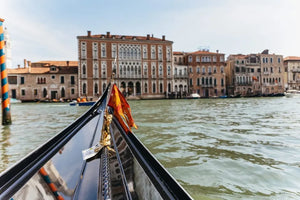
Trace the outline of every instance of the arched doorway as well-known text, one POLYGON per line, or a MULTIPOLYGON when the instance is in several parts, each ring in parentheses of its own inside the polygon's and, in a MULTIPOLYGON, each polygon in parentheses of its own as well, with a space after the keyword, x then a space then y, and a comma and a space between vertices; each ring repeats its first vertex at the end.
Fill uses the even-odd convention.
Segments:
POLYGON ((140 82, 137 82, 136 85, 136 93, 137 95, 141 95, 141 86, 140 82))
POLYGON ((128 95, 132 95, 134 92, 134 87, 133 82, 129 82, 128 85, 128 95))

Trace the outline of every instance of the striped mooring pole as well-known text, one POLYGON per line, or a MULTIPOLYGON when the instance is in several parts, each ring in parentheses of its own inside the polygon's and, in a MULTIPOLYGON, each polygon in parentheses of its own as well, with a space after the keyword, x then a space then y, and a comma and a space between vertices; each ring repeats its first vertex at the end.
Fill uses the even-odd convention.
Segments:
POLYGON ((5 57, 4 48, 5 44, 4 39, 3 25, 4 19, 1 19, 0 17, 0 57, 1 77, 1 81, 2 105, 2 125, 7 125, 11 124, 10 104, 8 82, 6 67, 5 62, 5 57))

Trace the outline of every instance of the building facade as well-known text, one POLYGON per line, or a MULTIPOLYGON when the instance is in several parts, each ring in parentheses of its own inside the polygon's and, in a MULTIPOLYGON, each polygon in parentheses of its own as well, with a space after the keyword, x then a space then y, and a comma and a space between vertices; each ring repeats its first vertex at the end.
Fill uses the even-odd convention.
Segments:
POLYGON ((300 90, 300 57, 293 56, 289 56, 289 57, 284 58, 284 64, 287 74, 287 85, 286 89, 293 90, 300 90))
POLYGON ((92 35, 89 30, 86 36, 78 36, 78 48, 79 66, 78 70, 79 84, 79 96, 94 99, 99 97, 103 92, 110 81, 113 73, 115 72, 114 81, 126 96, 141 98, 164 98, 172 89, 173 66, 172 61, 172 46, 173 42, 165 39, 165 35, 158 39, 150 35, 144 36, 111 35, 109 31, 106 34, 92 35))
POLYGON ((250 96, 271 95, 284 94, 284 75, 283 56, 274 54, 269 54, 269 50, 265 50, 261 53, 257 54, 241 55, 242 54, 234 55, 230 55, 227 60, 227 67, 226 71, 227 77, 226 81, 228 93, 228 95, 241 96, 250 96))
POLYGON ((173 52, 173 64, 174 68, 173 73, 174 76, 173 81, 173 91, 171 95, 172 98, 184 98, 188 93, 188 67, 189 66, 185 65, 185 53, 183 52, 173 52))
POLYGON ((57 100, 67 100, 76 99, 78 96, 78 61, 48 61, 32 63, 29 61, 24 60, 24 67, 20 67, 13 69, 7 69, 10 94, 10 97, 13 98, 19 99, 23 101, 30 101, 57 100))
POLYGON ((188 81, 189 93, 198 93, 202 97, 217 97, 226 95, 225 72, 225 65, 224 54, 217 52, 216 53, 203 50, 205 51, 198 51, 190 53, 186 53, 184 57, 184 64, 188 66, 188 75, 189 79, 188 81))

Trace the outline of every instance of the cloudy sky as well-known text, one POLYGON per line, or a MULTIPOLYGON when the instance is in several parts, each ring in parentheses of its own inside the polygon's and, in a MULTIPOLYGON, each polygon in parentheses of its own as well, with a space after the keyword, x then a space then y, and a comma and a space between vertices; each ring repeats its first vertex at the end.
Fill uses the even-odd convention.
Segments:
POLYGON ((45 60, 77 60, 77 41, 76 36, 83 35, 89 30, 94 34, 102 34, 108 31, 112 34, 125 35, 142 35, 153 34, 156 38, 166 34, 166 39, 173 41, 173 51, 195 51, 206 46, 212 51, 219 50, 227 55, 240 53, 244 54, 261 52, 265 49, 269 49, 271 53, 280 54, 284 56, 300 56, 300 0, 146 0, 85 0, 0 0, 0 17, 5 19, 4 25, 9 32, 12 42, 12 54, 14 68, 19 64, 23 64, 23 58, 35 62, 45 60))

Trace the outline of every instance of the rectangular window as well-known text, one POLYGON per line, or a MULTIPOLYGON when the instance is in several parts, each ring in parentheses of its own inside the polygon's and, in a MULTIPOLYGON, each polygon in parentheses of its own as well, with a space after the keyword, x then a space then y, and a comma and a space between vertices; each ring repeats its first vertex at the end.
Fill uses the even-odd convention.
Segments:
POLYGON ((93 59, 97 59, 98 57, 98 44, 99 43, 95 42, 93 44, 93 59))
POLYGON ((17 84, 17 76, 8 76, 8 83, 11 84, 17 84))
POLYGON ((81 42, 81 58, 85 58, 84 59, 86 58, 86 43, 85 42, 81 42))
POLYGON ((156 59, 156 49, 154 45, 151 45, 151 59, 156 59))
POLYGON ((37 96, 38 94, 38 90, 36 89, 34 89, 34 96, 37 96))
POLYGON ((24 96, 25 96, 25 89, 22 89, 21 91, 21 95, 24 96))
POLYGON ((281 61, 280 57, 279 59, 278 57, 278 63, 282 62, 281 61))
POLYGON ((64 76, 61 76, 60 79, 61 84, 64 84, 64 76))
POLYGON ((25 77, 20 77, 20 84, 24 84, 25 82, 25 77))
POLYGON ((190 86, 193 86, 193 81, 194 80, 190 79, 190 86))
POLYGON ((171 61, 171 47, 169 46, 167 46, 167 61, 171 61))
POLYGON ((106 57, 106 43, 101 43, 101 57, 104 58, 106 57))
POLYGON ((158 58, 161 62, 163 58, 162 46, 158 46, 158 58))
POLYGON ((71 84, 75 84, 75 77, 73 76, 71 76, 71 84))
POLYGON ((72 87, 71 92, 72 95, 75 94, 75 89, 73 88, 72 87))
POLYGON ((116 58, 117 52, 116 54, 117 50, 117 45, 116 44, 112 44, 112 58, 116 58))
POLYGON ((190 73, 193 73, 193 69, 194 68, 190 67, 190 73))
POLYGON ((147 53, 147 45, 143 45, 143 58, 146 59, 148 58, 147 53))

